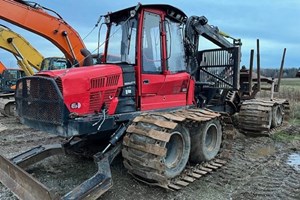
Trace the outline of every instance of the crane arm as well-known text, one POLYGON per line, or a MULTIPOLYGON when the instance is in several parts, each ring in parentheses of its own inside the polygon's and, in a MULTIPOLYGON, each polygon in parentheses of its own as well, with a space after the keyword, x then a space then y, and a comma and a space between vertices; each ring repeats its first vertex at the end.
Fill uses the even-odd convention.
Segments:
POLYGON ((198 38, 200 35, 202 36, 213 43, 222 48, 227 48, 236 46, 241 45, 239 39, 234 39, 234 38, 219 30, 218 27, 212 26, 207 23, 208 21, 206 17, 202 16, 201 17, 197 16, 191 16, 191 17, 187 19, 186 25, 185 32, 187 39, 191 42, 197 47, 198 47, 198 38), (233 39, 233 43, 229 42, 226 38, 230 38, 233 39))
POLYGON ((41 67, 41 64, 44 58, 27 40, 20 35, 16 33, 10 29, 2 25, 0 25, 0 48, 1 48, 13 54, 16 58, 21 69, 23 69, 26 75, 31 75, 35 74, 33 68, 39 71, 41 67))
POLYGON ((196 73, 200 66, 197 60, 197 57, 199 45, 199 36, 201 36, 205 38, 221 48, 225 48, 240 47, 241 43, 240 39, 236 39, 220 31, 217 27, 209 25, 207 22, 208 22, 207 18, 203 16, 199 17, 200 16, 191 16, 186 20, 185 27, 185 39, 184 37, 186 52, 186 57, 188 64, 188 71, 193 75, 196 73), (234 40, 232 43, 225 38, 229 38, 234 40))
POLYGON ((81 66, 84 59, 84 57, 79 50, 86 48, 81 38, 78 33, 59 16, 54 16, 48 13, 45 8, 42 7, 37 4, 31 5, 23 1, 18 0, 0 0, 0 18, 15 25, 37 34, 45 38, 51 42, 56 46, 63 52, 65 56, 73 65, 80 62, 81 66))

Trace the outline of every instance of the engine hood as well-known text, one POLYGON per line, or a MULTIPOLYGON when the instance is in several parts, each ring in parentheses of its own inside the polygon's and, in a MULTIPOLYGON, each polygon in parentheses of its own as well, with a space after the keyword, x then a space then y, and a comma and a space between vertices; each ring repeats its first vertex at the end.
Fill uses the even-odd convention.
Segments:
POLYGON ((63 70, 43 71, 34 76, 44 76, 53 78, 56 82, 61 92, 66 106, 69 110, 70 113, 75 112, 79 114, 85 114, 92 113, 96 110, 99 111, 104 102, 109 108, 111 101, 115 98, 117 93, 117 89, 123 86, 123 81, 122 70, 120 66, 111 64, 100 64, 102 65, 97 65, 85 67, 73 68, 63 70))
POLYGON ((56 78, 61 78, 62 80, 71 78, 84 78, 104 76, 110 75, 114 73, 122 73, 120 66, 111 64, 103 64, 99 65, 96 65, 83 67, 73 68, 58 70, 54 70, 42 71, 34 75, 37 76, 44 76, 56 78))

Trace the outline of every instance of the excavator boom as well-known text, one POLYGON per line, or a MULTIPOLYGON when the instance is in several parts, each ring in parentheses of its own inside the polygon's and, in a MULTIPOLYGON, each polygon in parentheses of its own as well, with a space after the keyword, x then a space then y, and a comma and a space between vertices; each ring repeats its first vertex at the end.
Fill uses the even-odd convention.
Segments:
POLYGON ((2 48, 7 51, 13 54, 16 58, 21 69, 23 69, 26 75, 29 76, 34 74, 33 68, 39 71, 41 67, 41 64, 44 58, 27 40, 20 35, 16 33, 10 29, 2 25, 0 25, 0 48, 2 48))
POLYGON ((59 16, 55 16, 51 15, 42 7, 36 4, 32 5, 26 3, 22 1, 6 0, 0 0, 0 18, 15 25, 23 28, 27 30, 35 33, 45 38, 50 41, 62 51, 66 57, 74 66, 74 64, 83 63, 84 57, 80 52, 81 49, 85 49, 85 45, 77 32, 70 26, 59 16))

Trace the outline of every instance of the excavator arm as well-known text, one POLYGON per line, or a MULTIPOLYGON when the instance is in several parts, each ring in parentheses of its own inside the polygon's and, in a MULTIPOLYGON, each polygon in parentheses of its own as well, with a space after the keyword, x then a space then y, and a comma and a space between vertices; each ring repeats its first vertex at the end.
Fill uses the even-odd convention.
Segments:
POLYGON ((27 76, 33 75, 35 73, 34 70, 35 69, 40 72, 41 64, 44 58, 27 40, 20 35, 14 32, 10 29, 2 25, 0 25, 0 48, 1 48, 13 54, 17 60, 20 67, 24 71, 27 76))
POLYGON ((48 13, 47 11, 52 11, 37 4, 30 4, 20 0, 0 0, 0 18, 15 25, 37 34, 45 38, 51 42, 61 50, 64 54, 67 59, 74 65, 82 65, 85 57, 81 54, 80 50, 85 49, 85 46, 79 34, 58 15, 54 16, 48 13))

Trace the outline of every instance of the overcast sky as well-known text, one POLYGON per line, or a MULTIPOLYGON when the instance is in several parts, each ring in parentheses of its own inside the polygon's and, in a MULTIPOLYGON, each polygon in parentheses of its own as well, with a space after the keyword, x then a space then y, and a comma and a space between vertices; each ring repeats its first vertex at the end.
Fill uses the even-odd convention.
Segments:
MULTIPOLYGON (((133 1, 91 0, 87 1, 61 0, 36 0, 36 2, 57 12, 84 38, 93 28, 100 15, 106 14, 107 12, 116 11, 127 7, 136 5, 139 2, 146 4, 150 3, 169 4, 179 8, 189 16, 194 15, 203 16, 207 16, 209 24, 217 26, 224 32, 236 38, 242 38, 242 65, 249 66, 249 51, 256 48, 256 39, 260 39, 261 66, 265 68, 270 67, 279 67, 281 60, 283 49, 287 48, 285 67, 300 67, 300 0, 253 0, 249 1, 235 0, 182 0, 178 1, 164 0, 147 0, 133 1)), ((0 23, 7 26, 24 37, 37 49, 46 57, 55 56, 64 56, 59 50, 45 39, 34 34, 0 20, 0 23)), ((15 67, 16 63, 15 58, 0 48, 0 59, 7 67, 15 67)), ((91 35, 84 40, 85 44, 90 51, 94 50, 97 44, 97 28, 91 35)))

